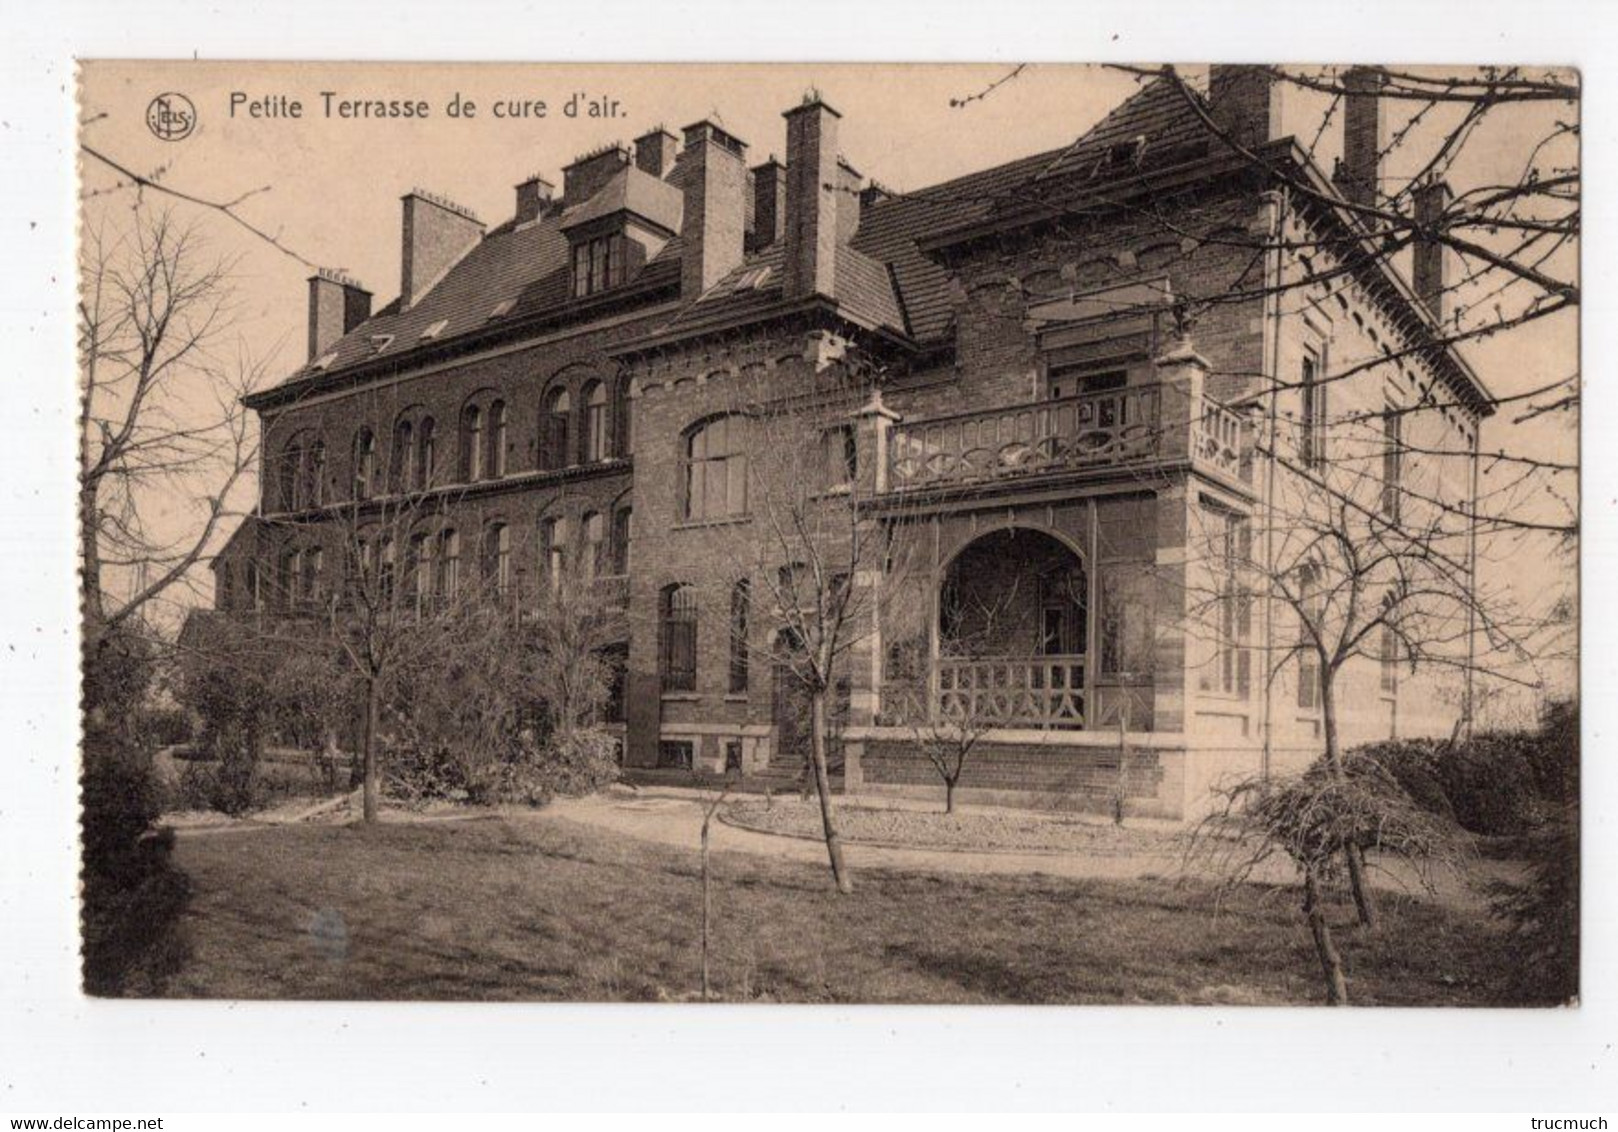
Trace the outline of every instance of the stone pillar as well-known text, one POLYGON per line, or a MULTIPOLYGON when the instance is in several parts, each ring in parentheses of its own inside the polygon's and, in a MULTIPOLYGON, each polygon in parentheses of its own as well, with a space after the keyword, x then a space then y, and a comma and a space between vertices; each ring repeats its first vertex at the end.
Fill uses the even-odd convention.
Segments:
POLYGON ((1193 450, 1194 431, 1204 409, 1204 390, 1210 366, 1196 351, 1188 336, 1175 340, 1155 362, 1160 391, 1159 426, 1161 455, 1168 460, 1188 458, 1193 450))

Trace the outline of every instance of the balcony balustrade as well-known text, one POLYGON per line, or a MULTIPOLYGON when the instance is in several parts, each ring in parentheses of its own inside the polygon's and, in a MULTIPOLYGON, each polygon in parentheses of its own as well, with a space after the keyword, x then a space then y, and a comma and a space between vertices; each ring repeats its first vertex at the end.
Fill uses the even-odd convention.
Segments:
POLYGON ((1184 396, 1176 397, 1177 411, 1164 413, 1165 385, 1154 383, 1066 398, 895 424, 889 442, 888 491, 900 492, 924 488, 962 486, 1053 474, 1128 468, 1186 459, 1229 478, 1251 481, 1250 441, 1244 416, 1204 396, 1186 413, 1184 396))
POLYGON ((935 663, 934 719, 944 722, 956 722, 963 726, 1039 729, 1082 729, 1085 724, 1085 657, 1081 655, 1054 655, 1028 658, 974 657, 938 659, 935 663))

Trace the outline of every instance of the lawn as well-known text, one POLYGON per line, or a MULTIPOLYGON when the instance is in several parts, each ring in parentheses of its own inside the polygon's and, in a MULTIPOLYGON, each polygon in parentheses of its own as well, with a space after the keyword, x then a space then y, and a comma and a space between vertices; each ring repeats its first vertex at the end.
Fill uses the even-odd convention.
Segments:
MULTIPOLYGON (((690 998, 698 989, 700 894, 696 855, 619 838, 562 819, 489 817, 476 820, 375 826, 287 826, 181 838, 177 852, 195 890, 185 919, 192 957, 166 990, 170 995, 238 998, 650 1000, 690 998)), ((727 1000, 808 1002, 1311 1003, 1320 999, 1318 966, 1291 894, 1250 889, 1216 907, 1208 889, 1162 881, 1113 882, 863 871, 853 897, 837 897, 823 869, 735 854, 714 855, 715 991, 727 1000)), ((1387 896, 1385 924, 1372 936, 1350 929, 1348 909, 1334 908, 1354 1002, 1383 1005, 1508 1005, 1499 985, 1510 950, 1492 928, 1429 903, 1387 896)))

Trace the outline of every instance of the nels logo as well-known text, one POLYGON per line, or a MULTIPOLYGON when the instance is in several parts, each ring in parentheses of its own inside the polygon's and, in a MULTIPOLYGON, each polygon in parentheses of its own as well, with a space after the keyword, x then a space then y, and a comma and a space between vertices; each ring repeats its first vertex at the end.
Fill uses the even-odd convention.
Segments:
POLYGON ((197 114, 194 106, 186 95, 174 92, 166 92, 155 97, 148 106, 146 113, 146 122, 152 134, 163 141, 179 141, 189 136, 196 126, 197 114))

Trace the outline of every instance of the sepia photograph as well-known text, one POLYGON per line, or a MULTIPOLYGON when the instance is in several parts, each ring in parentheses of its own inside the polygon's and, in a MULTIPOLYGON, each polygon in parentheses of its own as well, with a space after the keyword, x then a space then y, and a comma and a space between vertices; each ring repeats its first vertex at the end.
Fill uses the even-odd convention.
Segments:
POLYGON ((86 60, 78 64, 78 579, 82 621, 82 991, 93 998, 1193 1006, 1576 1007, 1580 1000, 1580 74, 1569 66, 1338 64, 478 64, 86 60))

